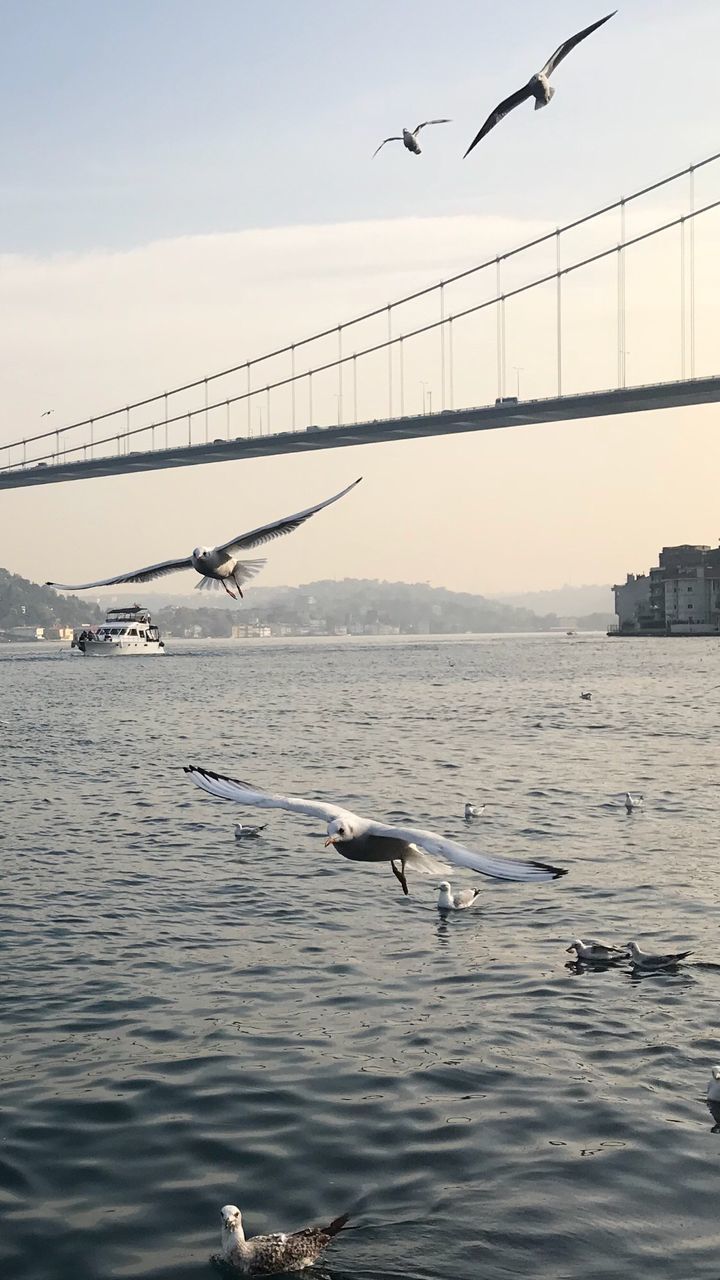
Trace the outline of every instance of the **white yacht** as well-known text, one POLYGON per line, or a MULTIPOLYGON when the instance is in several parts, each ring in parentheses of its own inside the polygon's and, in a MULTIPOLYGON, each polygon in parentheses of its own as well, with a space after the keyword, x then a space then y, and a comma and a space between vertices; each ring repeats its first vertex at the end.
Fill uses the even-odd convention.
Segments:
POLYGON ((76 648, 85 656, 100 656, 165 654, 165 647, 157 627, 153 625, 150 612, 138 605, 130 607, 108 610, 103 626, 88 626, 74 630, 71 647, 76 648))

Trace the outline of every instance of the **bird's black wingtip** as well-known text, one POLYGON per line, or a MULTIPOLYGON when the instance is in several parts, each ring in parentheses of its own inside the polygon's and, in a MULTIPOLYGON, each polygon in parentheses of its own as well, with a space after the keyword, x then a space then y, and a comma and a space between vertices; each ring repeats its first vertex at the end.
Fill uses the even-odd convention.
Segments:
POLYGON ((533 860, 532 865, 541 870, 551 873, 553 879, 557 879, 568 874, 568 869, 560 868, 554 866, 550 864, 546 864, 542 862, 533 860))

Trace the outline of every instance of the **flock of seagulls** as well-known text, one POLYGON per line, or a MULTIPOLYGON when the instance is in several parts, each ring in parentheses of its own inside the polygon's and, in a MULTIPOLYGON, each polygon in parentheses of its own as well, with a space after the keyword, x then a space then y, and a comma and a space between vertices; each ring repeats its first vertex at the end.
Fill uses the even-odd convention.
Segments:
MULTIPOLYGON (((558 66, 576 46, 611 19, 617 11, 613 11, 564 41, 554 52, 541 69, 533 74, 525 84, 500 102, 489 115, 467 149, 463 158, 467 157, 479 143, 499 122, 513 110, 527 100, 534 99, 534 108, 537 110, 548 105, 555 93, 554 87, 550 85, 549 78, 558 66)), ((416 155, 422 154, 417 139, 418 132, 429 125, 451 123, 448 118, 424 121, 413 130, 403 128, 402 133, 384 139, 373 154, 373 159, 388 142, 401 141, 406 149, 416 155)))
MULTIPOLYGON (((459 842, 429 830, 360 816, 331 801, 267 792, 232 777, 193 765, 184 768, 191 781, 212 796, 251 807, 280 809, 327 824, 325 844, 350 861, 388 864, 406 896, 409 892, 407 874, 443 875, 452 865, 496 879, 538 884, 550 882, 566 875, 567 870, 548 863, 484 855, 459 842)), ((297 529, 315 514, 340 500, 360 483, 360 478, 336 494, 308 508, 236 536, 216 546, 196 546, 190 554, 84 584, 46 583, 64 590, 78 591, 127 583, 143 583, 191 568, 200 576, 197 588, 223 590, 234 599, 243 597, 243 586, 260 571, 266 560, 241 558, 243 554, 297 529)), ((272 1275, 298 1271, 314 1264, 349 1221, 346 1213, 324 1226, 312 1226, 300 1231, 245 1237, 240 1208, 229 1203, 221 1209, 221 1252, 212 1260, 245 1275, 272 1275)), ((522 103, 533 98, 535 111, 549 104, 555 93, 549 78, 573 49, 612 18, 615 10, 562 42, 539 71, 492 110, 464 153, 467 157, 497 124, 522 103)), ((647 953, 634 940, 619 946, 594 938, 575 938, 566 951, 575 955, 575 964, 603 967, 629 961, 634 972, 673 972, 693 952, 647 953)), ((479 901, 479 888, 471 887, 454 891, 449 880, 443 878, 438 887, 437 908, 441 915, 473 908, 479 901)), ((418 135, 428 127, 452 122, 447 118, 428 120, 383 140, 372 155, 376 156, 389 142, 400 141, 409 153, 421 155, 418 135)), ((713 1066, 706 1093, 708 1103, 720 1107, 720 1066, 713 1066)), ((235 840, 257 839, 267 826, 236 823, 235 840)), ((469 824, 484 814, 487 805, 465 802, 464 819, 469 824)), ((643 795, 626 791, 623 801, 628 814, 643 806, 643 795)), ((579 698, 591 702, 592 692, 583 689, 579 698)))

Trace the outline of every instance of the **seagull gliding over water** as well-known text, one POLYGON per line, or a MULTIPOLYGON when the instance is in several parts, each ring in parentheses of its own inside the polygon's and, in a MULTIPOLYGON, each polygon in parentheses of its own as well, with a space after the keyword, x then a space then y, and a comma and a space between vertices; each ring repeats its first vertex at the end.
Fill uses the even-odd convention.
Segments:
POLYGON ((50 582, 44 584, 65 590, 81 590, 124 583, 146 582, 184 569, 193 568, 202 577, 196 588, 223 588, 233 599, 237 598, 227 583, 233 583, 242 599, 242 585, 259 571, 265 563, 263 559, 242 561, 235 558, 238 552, 256 547, 294 530, 319 511, 342 498, 360 482, 361 477, 334 496, 302 511, 239 535, 215 547, 196 547, 189 557, 162 562, 100 581, 73 585, 50 582))
POLYGON ((466 867, 494 878, 527 882, 545 882, 565 875, 567 871, 538 861, 523 861, 483 855, 436 833, 412 827, 383 823, 361 817, 336 804, 318 800, 262 792, 239 780, 194 766, 185 766, 184 770, 195 784, 213 796, 263 808, 278 808, 325 820, 327 824, 326 846, 333 845, 342 856, 359 862, 389 862, 405 894, 409 893, 405 874, 406 868, 432 875, 444 872, 449 863, 466 867))
POLYGON ((449 119, 437 119, 423 122, 417 126, 413 131, 403 128, 402 134, 389 137, 384 140, 373 154, 373 159, 386 143, 394 140, 398 140, 402 142, 406 149, 417 155, 421 155, 421 148, 417 140, 417 135, 425 126, 451 122, 449 119))
POLYGON ((491 113, 473 140, 465 154, 465 158, 484 137, 511 111, 527 99, 535 97, 535 110, 547 105, 556 91, 549 83, 549 78, 555 69, 574 47, 610 19, 617 11, 612 12, 567 40, 557 48, 551 57, 541 70, 533 75, 525 85, 500 103, 491 113))

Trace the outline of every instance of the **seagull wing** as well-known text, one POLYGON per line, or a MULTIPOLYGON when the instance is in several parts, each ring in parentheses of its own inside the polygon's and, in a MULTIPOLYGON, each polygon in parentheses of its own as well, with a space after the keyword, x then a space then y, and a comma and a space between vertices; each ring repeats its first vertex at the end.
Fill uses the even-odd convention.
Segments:
POLYGON ((185 766, 184 770, 195 784, 213 796, 234 801, 241 804, 263 808, 278 808, 312 817, 324 819, 327 823, 340 816, 358 819, 347 810, 335 804, 318 800, 262 792, 239 780, 205 769, 193 766, 185 766))
POLYGON ((549 77, 562 60, 583 40, 614 16, 617 10, 609 14, 585 28, 561 44, 542 69, 541 74, 549 77))
POLYGON ((418 124, 413 132, 413 136, 416 136, 421 130, 429 125, 433 125, 443 123, 450 123, 452 119, 446 118, 439 119, 429 120, 422 123, 418 124))
POLYGON ((188 558, 163 562, 134 571, 106 579, 83 584, 63 584, 55 582, 46 582, 45 585, 65 590, 81 590, 124 583, 143 583, 182 570, 192 567, 192 560, 188 558))
POLYGON ((373 154, 373 159, 387 142, 395 140, 403 141, 402 135, 398 136, 394 136, 386 138, 379 146, 373 154))
POLYGON ((551 880, 567 874, 566 870, 536 861, 523 861, 482 855, 456 842, 430 831, 408 827, 371 822, 366 825, 368 834, 399 839, 418 845, 424 850, 455 865, 467 867, 480 873, 494 878, 530 882, 541 882, 551 880))
POLYGON ((359 484, 362 478, 360 478, 335 495, 309 508, 266 525, 239 535, 218 547, 217 550, 234 553, 261 545, 294 530, 319 511, 337 501, 359 484))
POLYGON ((467 156, 482 139, 510 112, 524 101, 533 95, 530 85, 526 84, 499 104, 488 117, 468 148, 463 159, 467 156))
POLYGON ((460 891, 453 895, 454 901, 456 908, 462 908, 470 906, 476 899, 478 891, 471 888, 460 891))

